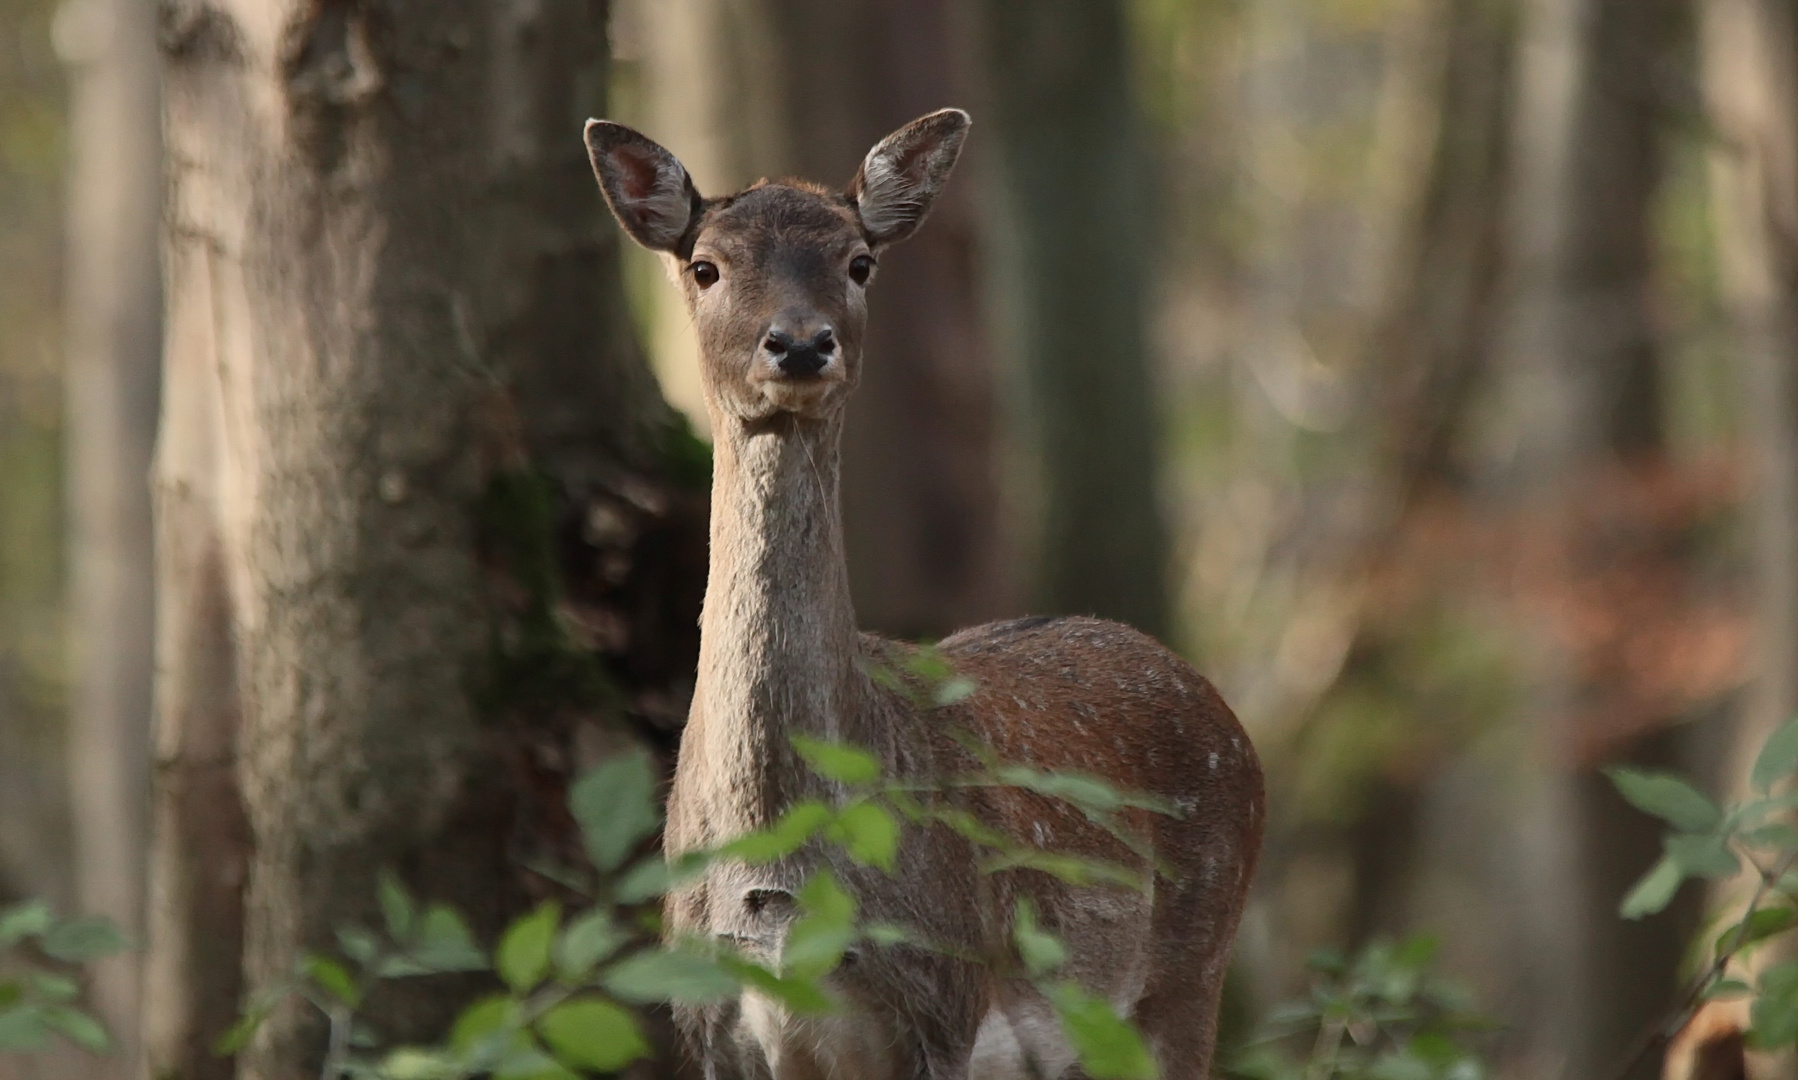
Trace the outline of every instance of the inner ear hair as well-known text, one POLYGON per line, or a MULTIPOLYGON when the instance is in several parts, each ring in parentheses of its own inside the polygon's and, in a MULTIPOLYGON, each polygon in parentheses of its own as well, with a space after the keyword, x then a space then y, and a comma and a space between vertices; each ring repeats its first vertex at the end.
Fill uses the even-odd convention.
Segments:
POLYGON ((957 159, 971 121, 967 113, 951 107, 920 117, 883 139, 869 153, 845 193, 856 207, 870 244, 876 247, 901 241, 917 229, 946 182, 957 159))
POLYGON ((608 205, 623 228, 639 243, 652 250, 674 252, 680 249, 703 203, 685 168, 672 153, 628 126, 604 120, 589 120, 585 129, 585 140, 595 174, 608 205))

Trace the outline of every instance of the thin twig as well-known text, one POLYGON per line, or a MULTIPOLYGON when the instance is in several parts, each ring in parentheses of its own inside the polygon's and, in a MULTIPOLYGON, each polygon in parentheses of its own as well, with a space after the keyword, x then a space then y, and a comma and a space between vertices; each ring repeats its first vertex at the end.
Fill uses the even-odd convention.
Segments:
POLYGON ((1760 872, 1760 879, 1744 910, 1728 949, 1722 951, 1681 996, 1675 1006, 1652 1023, 1635 1041, 1620 1066, 1609 1075, 1611 1080, 1624 1080, 1648 1055, 1665 1046, 1696 1010, 1701 996, 1725 970, 1741 949, 1749 929, 1749 921, 1777 882, 1798 863, 1798 849, 1786 855, 1778 867, 1770 873, 1744 853, 1746 860, 1760 872))

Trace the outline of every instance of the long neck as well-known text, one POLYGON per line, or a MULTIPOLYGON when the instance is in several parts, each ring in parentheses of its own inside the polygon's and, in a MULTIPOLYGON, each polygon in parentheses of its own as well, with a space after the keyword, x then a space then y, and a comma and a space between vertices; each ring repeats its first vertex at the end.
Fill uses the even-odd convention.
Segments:
POLYGON ((855 707, 857 634, 844 556, 838 493, 840 418, 812 422, 785 416, 755 428, 727 419, 716 425, 709 578, 701 621, 701 644, 692 739, 702 744, 682 751, 697 750, 746 802, 738 810, 761 820, 780 811, 804 778, 788 739, 793 732, 840 739, 855 707))

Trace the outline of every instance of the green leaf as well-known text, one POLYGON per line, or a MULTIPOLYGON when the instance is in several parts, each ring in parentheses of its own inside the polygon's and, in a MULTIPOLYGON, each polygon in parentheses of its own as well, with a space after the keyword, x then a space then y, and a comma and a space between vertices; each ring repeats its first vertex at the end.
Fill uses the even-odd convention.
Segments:
POLYGON ((583 1068, 603 1072, 615 1072, 651 1053, 633 1015, 616 1005, 598 998, 585 997, 570 1000, 553 1008, 538 1021, 537 1028, 548 1047, 561 1063, 571 1068, 583 1068))
POLYGON ((519 1002, 507 995, 496 994, 480 999, 463 1009, 452 1027, 448 1043, 461 1054, 470 1054, 485 1040, 515 1030, 520 1020, 519 1002))
POLYGON ((1027 973, 1032 977, 1039 977, 1062 966, 1067 960, 1066 949, 1058 938, 1042 931, 1038 925, 1035 905, 1026 898, 1020 898, 1016 904, 1013 928, 1013 938, 1027 973))
POLYGON ((58 923, 43 935, 42 944, 45 953, 56 959, 73 963, 81 963, 112 955, 128 948, 128 941, 110 920, 100 917, 80 917, 58 923))
POLYGON ((1671 901, 1686 876, 1679 864, 1670 857, 1663 856, 1625 897, 1620 907, 1620 914, 1623 918, 1633 920, 1662 911, 1671 901))
POLYGON ((318 986, 338 1001, 352 1008, 359 1006, 363 995, 355 980, 344 967, 333 960, 320 954, 307 954, 301 961, 301 971, 318 986))
POLYGON ((933 807, 926 813, 929 820, 947 827, 974 843, 994 849, 1006 849, 1012 844, 1009 838, 986 825, 967 811, 954 808, 933 807))
POLYGON ((42 1007, 34 1005, 22 1005, 0 1010, 0 1052, 15 1053, 32 1053, 41 1050, 47 1041, 49 1029, 44 1020, 42 1007))
POLYGON ((835 1011, 835 1004, 815 980, 793 976, 781 976, 761 966, 739 958, 727 957, 720 959, 720 966, 743 984, 778 1002, 794 1014, 807 1016, 824 1015, 835 1011))
POLYGON ((1118 1016, 1104 999, 1086 991, 1074 982, 1064 981, 1041 988, 1059 1013, 1063 1030, 1087 1074, 1097 1080, 1156 1080, 1158 1070, 1139 1034, 1129 1023, 1118 1016))
POLYGON ((597 908, 568 925, 558 939, 554 951, 556 970, 562 980, 572 985, 586 979, 598 963, 610 956, 629 940, 629 935, 616 924, 609 909, 597 908))
POLYGON ((833 818, 831 811, 820 802, 806 801, 793 805, 771 828, 740 837, 721 848, 719 854, 727 858, 735 858, 751 864, 763 864, 781 859, 799 850, 821 829, 827 826, 833 818))
POLYGON ((27 975, 33 990, 40 999, 52 1003, 62 1003, 71 1001, 79 996, 80 989, 75 980, 59 974, 40 971, 29 971, 27 975))
POLYGON ((1663 819, 1685 832, 1700 833, 1715 829, 1722 821, 1722 813, 1711 800, 1683 779, 1670 773, 1651 772, 1620 766, 1604 770, 1624 798, 1640 810, 1663 819))
POLYGON ((466 1075, 466 1071, 454 1057, 438 1051, 403 1046, 392 1051, 381 1060, 376 1074, 389 1080, 458 1080, 466 1075))
POLYGON ((105 1029, 99 1021, 79 1010, 63 1006, 49 1006, 42 1009, 42 1019, 45 1024, 77 1045, 93 1053, 99 1054, 108 1052, 111 1047, 111 1041, 105 1029))
POLYGON ((1126 887, 1141 892, 1147 892, 1151 880, 1146 876, 1119 864, 1077 856, 1031 849, 1014 849, 987 861, 981 869, 986 873, 996 873, 1012 869, 1029 869, 1043 872, 1075 885, 1111 884, 1126 887))
POLYGON ((795 748, 811 769, 820 776, 848 785, 857 787, 871 785, 880 779, 882 770, 877 758, 865 750, 845 744, 814 739, 801 735, 792 735, 791 740, 795 748))
POLYGON ((0 913, 0 947, 9 946, 27 937, 42 935, 54 925, 54 915, 49 905, 42 901, 28 901, 0 913))
POLYGON ((877 867, 889 873, 894 869, 900 836, 900 826, 883 807, 868 801, 859 801, 844 809, 827 832, 827 836, 841 845, 856 862, 877 867))
POLYGON ((1771 789, 1778 781, 1791 775, 1798 767, 1798 719, 1781 726, 1769 736, 1758 755, 1751 771, 1751 781, 1755 789, 1765 792, 1771 789))
POLYGON ((1104 816, 1125 808, 1147 809, 1169 816, 1179 816, 1173 804, 1165 799, 1145 793, 1124 791, 1102 779, 1088 774, 1037 770, 1026 766, 1008 765, 995 770, 994 776, 1000 783, 1028 790, 1075 805, 1090 815, 1104 816))
POLYGON ((653 1003, 669 1001, 691 1004, 706 1004, 730 999, 738 994, 738 981, 716 960, 678 949, 654 949, 630 956, 605 970, 600 978, 606 989, 616 997, 636 1003, 653 1003))
POLYGON ((231 1056, 247 1046, 268 1015, 268 1010, 259 1010, 253 1009, 243 1015, 224 1033, 214 1043, 212 1049, 216 1056, 231 1056))
POLYGON ((376 956, 380 949, 380 944, 374 933, 360 926, 350 925, 337 928, 336 936, 343 953, 358 964, 366 967, 376 956))
POLYGON ((861 929, 863 936, 876 946, 885 947, 900 945, 919 945, 923 943, 907 928, 897 924, 882 922, 865 923, 861 929))
POLYGON ((1698 835, 1670 835, 1665 840, 1666 855, 1674 860, 1688 876, 1716 879, 1729 878, 1740 870, 1739 859, 1730 851, 1724 838, 1718 836, 1698 835))
POLYGON ((489 966, 488 958, 476 944, 469 928, 458 912, 444 904, 433 902, 415 922, 415 942, 407 954, 430 973, 438 973, 486 970, 489 966))
POLYGON ((552 945, 560 921, 560 907, 553 901, 547 901, 533 912, 514 921, 501 938, 495 954, 495 962, 498 973, 507 986, 517 993, 528 993, 540 983, 549 969, 552 945))
POLYGON ((968 678, 957 676, 944 681, 935 689, 934 702, 939 707, 946 707, 956 704, 970 696, 977 690, 977 684, 968 678))
POLYGON ((1741 980, 1729 978, 1720 978, 1705 987, 1701 995, 1702 1000, 1730 999, 1746 996, 1753 992, 1751 987, 1741 980))
POLYGON ((377 894, 385 923, 391 936, 399 942, 405 940, 411 932, 414 910, 413 902, 400 880, 391 870, 382 870, 378 878, 377 894))
POLYGON ((1734 923, 1719 933, 1715 942, 1714 955, 1719 958, 1738 950, 1744 950, 1768 938, 1784 932, 1798 922, 1798 910, 1782 906, 1758 909, 1743 922, 1734 923))
POLYGON ((1751 1027, 1748 1040, 1753 1047, 1766 1050, 1780 1049, 1798 1042, 1798 960, 1773 966, 1761 974, 1754 1003, 1751 1008, 1751 1027))
POLYGON ((856 901, 843 891, 828 870, 813 874, 796 898, 804 915, 790 927, 783 945, 780 959, 782 975, 816 979, 835 969, 856 937, 855 919, 856 901))
POLYGON ((614 871, 637 846, 660 826, 660 814, 655 791, 655 770, 647 752, 635 749, 612 757, 578 781, 568 793, 569 809, 580 825, 589 855, 602 872, 614 871))

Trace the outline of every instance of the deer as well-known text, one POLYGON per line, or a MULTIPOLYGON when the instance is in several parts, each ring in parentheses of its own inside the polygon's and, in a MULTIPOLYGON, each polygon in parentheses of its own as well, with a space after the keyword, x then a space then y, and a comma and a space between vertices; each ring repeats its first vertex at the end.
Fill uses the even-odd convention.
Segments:
POLYGON ((667 800, 664 848, 671 859, 768 827, 799 799, 845 799, 846 788, 809 770, 791 742, 794 734, 862 746, 894 777, 945 778, 969 767, 968 739, 1000 761, 1086 774, 1169 801, 1179 813, 1132 812, 1128 823, 1147 843, 1126 845, 1067 804, 1016 788, 967 788, 956 796, 984 824, 1036 847, 1149 867, 1144 892, 1076 886, 1035 870, 1006 871, 982 888, 972 844, 945 828, 907 829, 890 873, 862 866, 823 844, 768 865, 719 861, 666 898, 662 927, 667 935, 758 944, 776 958, 808 874, 828 867, 867 917, 900 924, 959 949, 852 949, 828 979, 841 1008, 825 1017, 795 1015, 752 990, 722 1005, 676 1009, 683 1038, 708 1080, 738 1077, 780 1080, 1000 1080, 1083 1075, 1049 1003, 1027 985, 968 959, 1005 950, 1018 899, 1026 899, 1067 950, 1066 972, 1133 1020, 1169 1080, 1207 1077, 1223 978, 1260 849, 1265 804, 1260 763, 1243 729, 1212 684, 1154 639, 1120 624, 1086 616, 1014 619, 956 632, 935 647, 975 689, 949 706, 921 702, 875 675, 903 662, 912 647, 859 632, 850 597, 839 503, 840 444, 846 403, 860 376, 869 299, 882 251, 912 235, 947 182, 971 123, 967 112, 949 108, 918 118, 878 142, 842 191, 801 180, 760 181, 734 194, 702 198, 679 159, 643 134, 618 122, 588 120, 584 139, 604 198, 625 234, 662 257, 698 333, 703 391, 715 442, 709 561, 695 689, 667 800))

